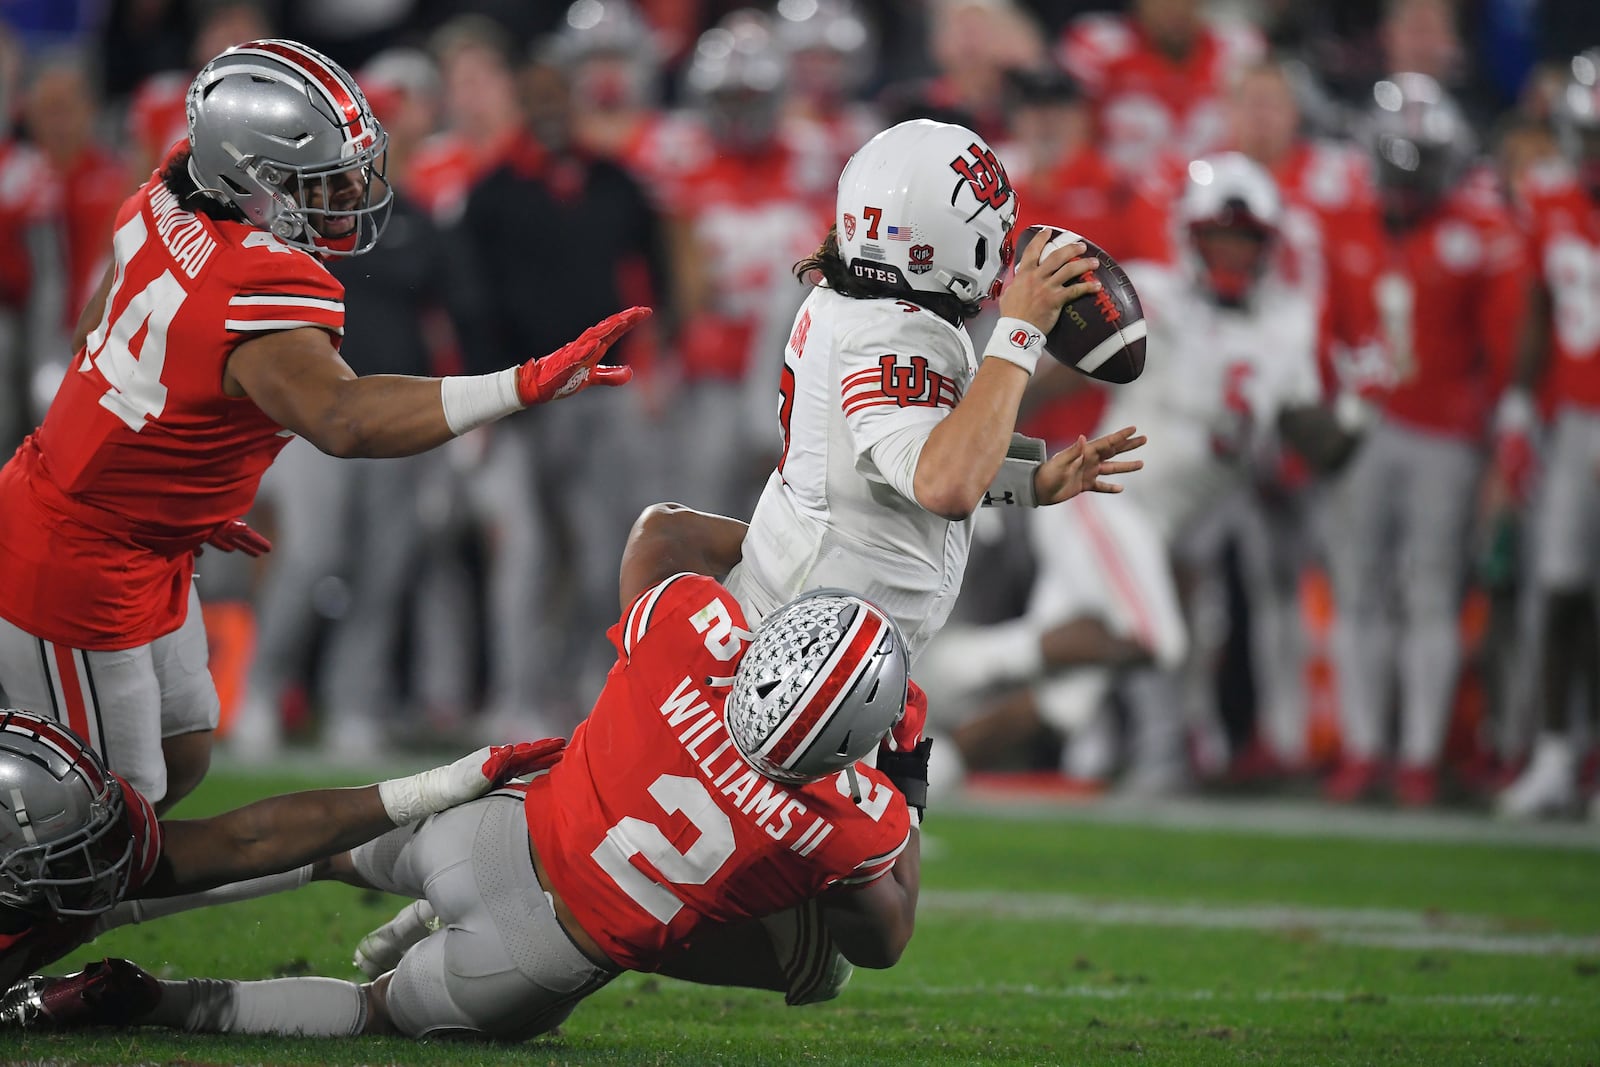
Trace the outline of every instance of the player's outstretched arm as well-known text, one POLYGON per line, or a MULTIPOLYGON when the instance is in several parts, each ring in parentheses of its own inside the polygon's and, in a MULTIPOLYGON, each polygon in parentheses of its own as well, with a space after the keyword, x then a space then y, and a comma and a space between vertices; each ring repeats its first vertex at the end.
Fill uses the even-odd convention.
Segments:
POLYGON ((1042 230, 1022 253, 1017 272, 1000 299, 1000 318, 969 389, 952 411, 930 433, 918 457, 912 481, 916 502, 927 510, 951 521, 963 520, 978 507, 994 479, 1010 445, 1024 391, 1043 351, 1043 337, 1054 325, 1064 304, 1099 288, 1099 282, 1070 283, 1072 279, 1094 269, 1098 260, 1075 258, 1084 252, 1083 244, 1067 245, 1041 261, 1040 254, 1049 240, 1042 230), (1018 347, 1010 338, 1019 332, 1029 343, 1018 347))
POLYGON ((743 540, 749 524, 736 519, 698 511, 677 503, 660 503, 648 507, 635 522, 624 550, 620 576, 621 608, 626 609, 643 591, 673 575, 686 572, 723 577, 741 560, 743 540))
POLYGON ((1123 486, 1103 479, 1137 471, 1143 468, 1142 460, 1119 461, 1112 458, 1140 448, 1148 439, 1129 426, 1090 441, 1080 436, 1077 442, 1046 460, 1035 472, 1034 487, 1039 506, 1059 504, 1083 492, 1120 493, 1123 486))
POLYGON ((453 763, 411 776, 357 788, 314 790, 272 797, 208 819, 163 821, 163 851, 155 873, 138 894, 142 897, 162 897, 199 892, 216 886, 282 872, 355 847, 390 830, 477 798, 512 778, 546 768, 558 761, 566 743, 562 738, 483 748, 453 763))
POLYGON ((238 344, 228 359, 223 384, 230 395, 250 397, 272 420, 301 436, 326 453, 342 457, 396 457, 425 452, 457 436, 536 404, 565 397, 592 385, 622 385, 631 378, 631 368, 598 365, 613 343, 651 312, 637 306, 606 319, 555 352, 494 374, 437 378, 379 375, 360 377, 341 359, 327 334, 318 327, 279 331, 238 344))

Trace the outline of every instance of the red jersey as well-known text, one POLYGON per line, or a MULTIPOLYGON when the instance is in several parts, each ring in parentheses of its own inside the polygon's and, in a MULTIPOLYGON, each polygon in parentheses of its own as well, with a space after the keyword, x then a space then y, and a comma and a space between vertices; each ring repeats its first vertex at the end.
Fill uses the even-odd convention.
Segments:
POLYGON ((681 364, 687 378, 742 379, 774 306, 793 307, 774 298, 780 286, 785 297, 793 286, 792 265, 814 251, 831 218, 833 191, 817 173, 807 170, 808 161, 781 146, 758 154, 720 154, 673 180, 668 195, 669 212, 681 220, 693 237, 698 257, 713 274, 705 305, 685 317, 677 343, 681 364))
POLYGON ((65 261, 68 283, 68 330, 76 321, 78 309, 86 306, 98 287, 108 259, 108 241, 120 208, 131 185, 124 162, 114 154, 98 146, 89 146, 57 177, 62 193, 61 221, 65 239, 65 261))
MULTIPOLYGON (((0 932, 0 990, 60 959, 92 939, 97 919, 93 917, 64 917, 39 920, 15 933, 0 932)), ((150 803, 135 789, 119 776, 114 776, 122 789, 133 847, 129 880, 125 896, 130 899, 148 882, 154 872, 162 850, 161 826, 150 803)))
POLYGON ((136 647, 176 629, 184 621, 195 550, 221 524, 248 512, 263 473, 290 436, 249 400, 223 394, 224 367, 235 344, 266 332, 317 326, 338 337, 343 329, 343 289, 318 260, 243 222, 219 221, 185 211, 159 178, 153 178, 120 209, 113 244, 116 272, 103 317, 72 364, 41 426, 0 471, 0 616, 34 635, 76 649, 112 650, 136 647))
POLYGON ((747 646, 746 621, 734 596, 711 577, 680 573, 641 594, 608 634, 621 653, 591 714, 577 729, 560 764, 531 784, 526 795, 529 831, 551 882, 584 928, 615 963, 631 969, 655 970, 670 953, 690 944, 706 925, 748 920, 787 909, 832 887, 865 884, 886 874, 909 841, 909 816, 903 797, 877 769, 857 764, 862 800, 853 802, 845 772, 802 786, 783 785, 757 773, 739 756, 722 719, 730 678, 747 646))
POLYGON ((1529 258, 1547 287, 1552 304, 1550 390, 1557 403, 1568 403, 1600 409, 1600 208, 1578 184, 1569 166, 1559 160, 1532 169, 1525 187, 1529 258))
POLYGON ((1382 220, 1366 154, 1344 145, 1305 139, 1271 170, 1285 203, 1283 229, 1288 274, 1311 294, 1319 310, 1319 353, 1326 385, 1336 385, 1335 368, 1347 375, 1379 375, 1385 363, 1372 280, 1385 253, 1382 220))
POLYGON ((1480 184, 1468 182, 1429 217, 1408 231, 1390 237, 1373 291, 1398 383, 1382 401, 1385 410, 1397 420, 1423 430, 1476 440, 1484 433, 1491 402, 1508 375, 1525 302, 1526 263, 1521 240, 1501 202, 1480 184))
POLYGON ((1093 102, 1102 145, 1113 165, 1129 174, 1143 173, 1169 155, 1185 161, 1219 148, 1228 134, 1224 100, 1236 72, 1264 55, 1264 42, 1258 31, 1243 25, 1212 25, 1202 28, 1187 57, 1176 61, 1157 48, 1134 19, 1124 15, 1090 14, 1074 19, 1062 36, 1057 56, 1062 66, 1081 84, 1093 102))
POLYGON ((18 142, 0 140, 0 247, 10 251, 0 258, 0 307, 19 308, 26 303, 32 283, 29 255, 23 254, 27 247, 26 234, 30 228, 49 222, 58 212, 58 192, 45 159, 35 148, 18 142))

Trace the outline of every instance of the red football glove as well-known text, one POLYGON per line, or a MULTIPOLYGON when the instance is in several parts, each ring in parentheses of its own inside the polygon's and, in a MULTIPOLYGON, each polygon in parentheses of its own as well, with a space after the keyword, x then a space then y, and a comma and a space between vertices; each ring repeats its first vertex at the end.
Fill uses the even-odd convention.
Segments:
POLYGON ((562 759, 566 742, 565 738, 547 738, 536 741, 490 747, 481 768, 482 776, 494 786, 502 785, 514 778, 525 776, 551 767, 562 759))
POLYGON ((598 365, 612 344, 636 324, 652 314, 651 309, 637 306, 611 316, 586 330, 576 340, 541 358, 530 360, 518 368, 516 378, 518 397, 524 405, 529 406, 568 396, 592 385, 621 386, 633 376, 632 367, 598 365))
POLYGON ((905 711, 901 718, 883 739, 882 746, 892 752, 910 752, 921 741, 926 724, 928 708, 927 696, 917 683, 908 679, 905 711))
POLYGON ((240 551, 254 559, 271 551, 272 545, 270 541, 252 528, 241 519, 233 519, 223 523, 213 530, 206 542, 207 545, 228 552, 240 551))

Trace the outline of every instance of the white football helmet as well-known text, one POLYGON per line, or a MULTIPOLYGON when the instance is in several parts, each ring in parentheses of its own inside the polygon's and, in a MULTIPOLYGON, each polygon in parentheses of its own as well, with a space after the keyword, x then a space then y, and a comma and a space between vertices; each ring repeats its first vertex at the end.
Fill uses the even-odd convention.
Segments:
POLYGON ((733 686, 723 712, 734 747, 753 768, 773 780, 796 784, 817 780, 851 765, 869 754, 904 713, 909 665, 904 639, 892 619, 869 602, 839 589, 821 589, 802 595, 766 617, 735 671, 733 686))
POLYGON ((1191 161, 1176 212, 1183 257, 1190 272, 1224 305, 1236 306, 1245 302, 1269 266, 1282 223, 1283 209, 1279 190, 1272 176, 1259 164, 1241 153, 1229 152, 1191 161), (1225 233, 1233 243, 1221 248, 1211 237, 1225 233))
POLYGON ((67 729, 39 716, 17 709, 0 709, 0 905, 65 917, 97 915, 118 904, 127 888, 134 848, 121 787, 106 770, 98 755, 67 729))
POLYGON ((952 294, 965 304, 997 295, 1001 272, 1012 258, 1011 232, 1017 216, 1017 197, 996 154, 980 136, 963 126, 920 119, 904 122, 882 132, 857 151, 844 168, 839 182, 835 218, 840 255, 853 276, 902 290, 952 294))
POLYGON ((199 71, 186 97, 191 177, 201 190, 238 208, 253 225, 268 231, 290 246, 325 255, 359 255, 375 246, 388 217, 393 195, 382 171, 387 138, 356 81, 334 61, 297 42, 273 39, 250 42, 223 52, 199 71), (344 203, 350 177, 361 179, 360 199, 344 203), (310 196, 312 188, 320 189, 320 199, 310 196))

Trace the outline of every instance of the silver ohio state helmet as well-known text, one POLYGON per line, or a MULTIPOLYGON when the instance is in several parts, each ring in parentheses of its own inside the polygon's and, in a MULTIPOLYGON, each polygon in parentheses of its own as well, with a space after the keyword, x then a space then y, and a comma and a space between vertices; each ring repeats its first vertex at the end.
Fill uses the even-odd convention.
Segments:
POLYGON ((287 40, 258 40, 229 49, 208 63, 191 83, 186 102, 192 178, 202 190, 237 207, 252 224, 270 232, 286 244, 322 255, 358 255, 374 247, 388 218, 393 193, 382 173, 387 137, 355 80, 337 64, 309 47, 287 40), (363 190, 357 202, 335 206, 352 175, 362 179, 363 190), (312 198, 311 190, 320 188, 320 199, 312 198))
POLYGON ((95 754, 71 732, 50 721, 22 710, 4 709, 0 711, 0 905, 63 916, 94 916, 118 904, 126 890, 133 856, 133 839, 127 823, 122 789, 95 754))
POLYGON ((737 668, 724 711, 727 728, 737 750, 760 774, 778 781, 797 784, 816 780, 852 765, 873 750, 904 712, 909 664, 904 641, 892 619, 867 601, 841 590, 825 589, 805 594, 774 612, 761 624, 737 668))
POLYGON ((854 276, 905 290, 952 294, 966 304, 997 295, 1001 272, 1012 256, 1011 233, 1017 214, 1017 197, 996 154, 980 136, 963 126, 920 119, 904 122, 878 134, 849 159, 839 181, 835 220, 840 253, 854 276))

